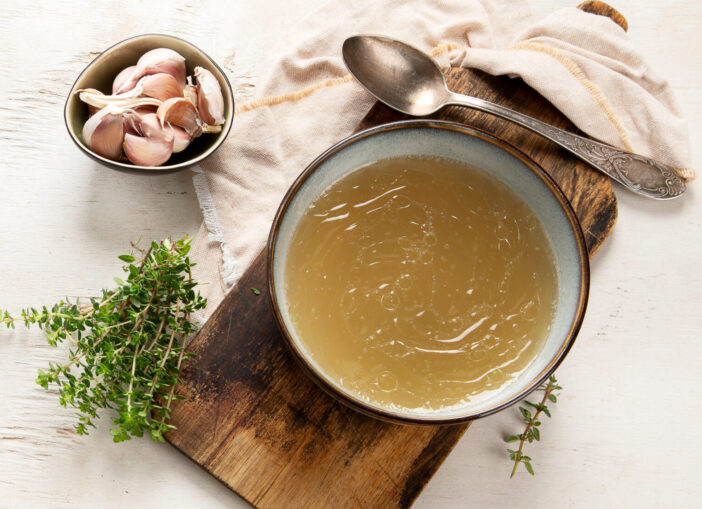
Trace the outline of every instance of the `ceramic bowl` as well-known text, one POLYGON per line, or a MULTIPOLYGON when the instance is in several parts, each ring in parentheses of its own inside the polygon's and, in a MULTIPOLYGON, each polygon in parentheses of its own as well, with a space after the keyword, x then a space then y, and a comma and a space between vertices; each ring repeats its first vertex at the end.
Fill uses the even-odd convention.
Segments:
POLYGON ((269 289, 274 313, 283 336, 292 354, 316 383, 341 402, 372 416, 395 422, 422 424, 446 424, 462 422, 491 414, 517 402, 539 386, 555 369, 572 346, 583 319, 587 301, 589 285, 589 264, 585 242, 576 216, 562 192, 544 170, 528 157, 510 145, 485 133, 452 123, 427 120, 418 120, 387 124, 361 132, 342 141, 322 154, 308 166, 288 191, 275 217, 268 244, 269 289), (290 319, 285 284, 286 257, 297 225, 305 211, 325 189, 346 175, 367 164, 379 159, 402 156, 437 156, 462 161, 487 172, 505 184, 527 203, 542 222, 554 252, 558 283, 556 307, 549 334, 539 355, 517 378, 485 399, 480 398, 457 409, 427 413, 398 412, 362 401, 326 376, 324 366, 317 364, 301 341, 290 319))
POLYGON ((65 123, 71 138, 82 151, 97 162, 116 169, 159 171, 182 169, 198 163, 208 157, 223 143, 232 127, 234 112, 234 101, 232 88, 224 72, 207 54, 192 44, 173 36, 157 34, 145 34, 124 40, 105 50, 88 65, 78 77, 68 95, 64 110, 65 123), (85 88, 94 88, 110 95, 113 78, 124 68, 136 64, 139 57, 148 51, 160 47, 173 49, 186 58, 186 75, 192 75, 195 66, 199 66, 211 71, 218 80, 224 96, 224 110, 225 122, 219 134, 205 134, 197 138, 181 153, 173 154, 166 164, 156 167, 136 166, 128 161, 113 161, 100 156, 89 149, 82 138, 82 128, 88 117, 88 107, 78 97, 74 91, 85 88))

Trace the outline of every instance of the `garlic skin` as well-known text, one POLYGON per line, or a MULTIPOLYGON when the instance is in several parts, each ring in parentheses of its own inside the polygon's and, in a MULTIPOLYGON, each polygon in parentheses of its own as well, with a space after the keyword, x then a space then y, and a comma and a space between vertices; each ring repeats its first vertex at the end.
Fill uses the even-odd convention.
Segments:
POLYGON ((83 139, 90 150, 103 157, 113 160, 120 160, 122 152, 122 145, 124 137, 124 132, 122 116, 122 110, 109 107, 105 107, 90 117, 83 127, 82 134, 83 139))
POLYGON ((224 100, 220 85, 215 76, 208 70, 201 67, 195 67, 194 72, 197 85, 198 109, 200 116, 205 123, 211 125, 220 125, 224 123, 224 100))
POLYGON ((99 91, 94 89, 82 89, 78 91, 80 99, 95 107, 101 107, 108 104, 112 104, 127 108, 132 108, 145 105, 149 105, 159 106, 161 102, 173 97, 183 97, 183 89, 172 75, 164 73, 160 73, 146 76, 139 80, 134 88, 124 93, 120 94, 106 96, 99 91))
MULTIPOLYGON (((117 75, 113 81, 112 88, 112 94, 117 94, 119 89, 123 87, 130 78, 136 68, 136 64, 128 67, 124 69, 117 75)), ((131 89, 131 88, 123 91, 125 92, 131 89)))
MULTIPOLYGON (((95 114, 101 108, 88 104, 89 117, 95 114)), ((84 89, 84 91, 93 94, 100 95, 104 95, 102 92, 96 89, 84 89)))
POLYGON ((141 56, 131 74, 114 92, 116 94, 121 94, 130 90, 134 87, 139 80, 144 76, 152 74, 164 73, 172 75, 180 85, 182 90, 186 83, 186 73, 185 58, 175 51, 167 48, 159 48, 149 51, 141 56))
POLYGON ((198 137, 202 132, 202 130, 197 112, 195 108, 191 102, 184 98, 172 98, 163 102, 159 107, 157 111, 158 118, 163 126, 168 123, 181 127, 193 138, 198 137))
POLYGON ((154 98, 146 97, 133 97, 131 92, 121 95, 115 95, 105 96, 100 92, 93 89, 81 89, 76 91, 82 101, 91 106, 102 108, 106 106, 111 105, 117 108, 126 109, 133 109, 145 106, 160 106, 162 101, 154 98))
POLYGON ((128 159, 134 164, 142 166, 159 166, 165 163, 170 157, 173 151, 173 138, 166 140, 158 138, 154 138, 142 137, 131 134, 124 134, 123 149, 128 159))

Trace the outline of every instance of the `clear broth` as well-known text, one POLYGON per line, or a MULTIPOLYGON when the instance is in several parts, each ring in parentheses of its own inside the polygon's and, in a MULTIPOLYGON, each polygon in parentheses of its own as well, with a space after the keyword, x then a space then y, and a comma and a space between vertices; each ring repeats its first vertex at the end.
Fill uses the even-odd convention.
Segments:
POLYGON ((417 412, 443 410, 483 397, 518 376, 535 359, 547 337, 553 313, 557 282, 553 254, 542 224, 527 205, 509 188, 485 172, 451 159, 410 157, 381 160, 361 168, 332 185, 306 210, 293 236, 286 262, 285 281, 289 315, 301 344, 327 377, 358 398, 382 408, 417 412))

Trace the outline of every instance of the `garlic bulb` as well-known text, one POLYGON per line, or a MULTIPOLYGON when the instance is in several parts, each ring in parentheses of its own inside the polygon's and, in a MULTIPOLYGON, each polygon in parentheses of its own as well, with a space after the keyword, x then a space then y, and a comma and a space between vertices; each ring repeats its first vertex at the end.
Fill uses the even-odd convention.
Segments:
POLYGON ((83 139, 87 146, 94 152, 103 157, 113 160, 117 160, 121 157, 122 145, 124 135, 122 115, 123 111, 117 108, 105 107, 100 110, 90 117, 83 127, 82 134, 83 139))
POLYGON ((224 100, 220 85, 215 76, 208 70, 201 67, 195 67, 194 72, 197 85, 198 110, 202 119, 206 124, 213 125, 220 125, 224 123, 224 100))
POLYGON ((119 94, 126 92, 135 86, 139 79, 146 75, 152 74, 163 73, 169 74, 173 76, 181 86, 181 88, 185 86, 186 73, 185 58, 175 51, 167 48, 157 48, 146 53, 139 58, 135 67, 128 78, 113 92, 119 94))

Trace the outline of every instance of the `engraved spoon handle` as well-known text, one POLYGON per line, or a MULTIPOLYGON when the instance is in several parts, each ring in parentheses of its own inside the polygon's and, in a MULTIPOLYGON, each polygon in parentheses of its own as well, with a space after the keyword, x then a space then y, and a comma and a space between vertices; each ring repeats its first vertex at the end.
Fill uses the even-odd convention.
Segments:
POLYGON ((529 129, 561 146, 598 170, 640 195, 655 199, 670 199, 681 195, 685 190, 685 184, 675 171, 668 167, 647 157, 620 150, 612 146, 573 134, 500 105, 474 97, 451 92, 447 104, 465 106, 498 116, 529 129))

